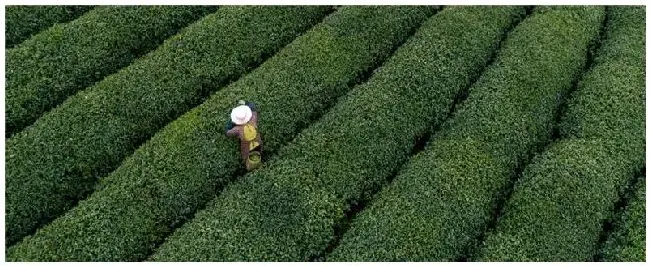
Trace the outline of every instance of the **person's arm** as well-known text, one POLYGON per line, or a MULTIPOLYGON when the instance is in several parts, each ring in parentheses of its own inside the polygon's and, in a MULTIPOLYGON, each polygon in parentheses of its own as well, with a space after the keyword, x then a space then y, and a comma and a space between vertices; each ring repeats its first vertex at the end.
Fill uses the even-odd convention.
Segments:
POLYGON ((226 134, 228 137, 232 137, 239 136, 239 134, 240 130, 236 127, 232 129, 227 131, 226 134))
POLYGON ((226 135, 229 137, 233 137, 238 136, 239 132, 239 131, 237 127, 235 127, 234 123, 231 122, 233 121, 228 121, 226 127, 226 135))

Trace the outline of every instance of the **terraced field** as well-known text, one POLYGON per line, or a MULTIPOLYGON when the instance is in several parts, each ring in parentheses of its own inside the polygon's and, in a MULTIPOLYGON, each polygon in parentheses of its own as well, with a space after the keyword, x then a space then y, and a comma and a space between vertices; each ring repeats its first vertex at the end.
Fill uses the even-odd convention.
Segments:
POLYGON ((363 6, 224 6, 52 7, 7 7, 6 12, 6 147, 5 244, 7 261, 645 261, 645 7, 631 6, 492 6, 363 6), (257 104, 264 143, 264 167, 247 174, 240 159, 238 142, 226 137, 223 126, 240 98, 257 104))

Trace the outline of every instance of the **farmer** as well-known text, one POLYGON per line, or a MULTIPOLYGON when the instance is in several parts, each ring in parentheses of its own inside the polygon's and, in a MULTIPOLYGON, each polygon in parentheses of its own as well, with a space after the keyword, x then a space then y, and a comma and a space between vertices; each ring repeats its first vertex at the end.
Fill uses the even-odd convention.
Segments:
POLYGON ((257 129, 258 115, 254 104, 239 100, 239 105, 231 110, 231 120, 227 122, 226 129, 226 136, 233 137, 237 136, 240 140, 240 149, 242 158, 244 161, 248 171, 258 168, 261 164, 261 157, 262 145, 261 136, 257 129))

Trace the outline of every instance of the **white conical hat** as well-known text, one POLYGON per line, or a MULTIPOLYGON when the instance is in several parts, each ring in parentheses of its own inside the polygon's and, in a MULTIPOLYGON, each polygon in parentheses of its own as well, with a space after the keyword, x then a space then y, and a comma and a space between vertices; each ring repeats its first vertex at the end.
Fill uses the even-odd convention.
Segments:
POLYGON ((252 115, 252 111, 248 106, 244 105, 240 105, 239 107, 233 108, 231 114, 231 121, 237 125, 242 125, 246 123, 251 119, 252 115))

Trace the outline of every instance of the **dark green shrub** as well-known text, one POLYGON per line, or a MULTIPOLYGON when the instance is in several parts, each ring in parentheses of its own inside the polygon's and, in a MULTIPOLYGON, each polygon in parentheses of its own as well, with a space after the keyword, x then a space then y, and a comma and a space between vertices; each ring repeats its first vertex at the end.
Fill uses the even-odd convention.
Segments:
POLYGON ((617 198, 620 186, 626 181, 625 177, 635 174, 636 162, 631 160, 624 149, 615 149, 616 145, 596 139, 582 139, 572 138, 563 140, 551 146, 547 151, 537 156, 524 172, 507 204, 494 232, 489 233, 478 260, 489 261, 590 261, 595 254, 603 222, 610 214, 617 198))
POLYGON ((601 138, 613 141, 632 142, 637 152, 639 144, 643 145, 645 141, 641 139, 645 134, 642 125, 644 121, 645 53, 645 7, 608 7, 609 17, 603 42, 594 61, 593 69, 582 80, 579 88, 572 96, 567 109, 567 113, 563 115, 560 125, 561 136, 569 136, 581 138, 601 138), (630 136, 621 140, 620 136, 630 136))
POLYGON ((333 230, 341 221, 344 212, 353 201, 362 199, 367 192, 380 185, 407 159, 418 137, 425 133, 431 124, 439 124, 446 118, 456 95, 475 79, 487 63, 503 35, 524 13, 524 9, 517 7, 454 7, 442 11, 427 21, 371 78, 368 82, 356 87, 333 107, 322 119, 300 133, 298 137, 279 152, 278 159, 225 188, 223 192, 192 220, 172 234, 150 259, 162 261, 290 261, 307 260, 324 252, 328 243, 335 237, 333 230))
POLYGON ((170 124, 141 147, 114 172, 104 180, 104 188, 96 192, 66 214, 10 249, 7 260, 76 260, 127 261, 144 259, 159 242, 178 224, 187 220, 235 176, 242 167, 236 141, 226 138, 222 129, 230 110, 239 98, 254 101, 260 110, 260 128, 265 143, 264 156, 268 157, 297 134, 315 116, 323 112, 355 83, 389 56, 392 50, 404 41, 436 9, 420 7, 386 7, 372 8, 344 7, 300 37, 252 72, 233 84, 217 92, 201 105, 170 124))
POLYGON ((613 232, 605 243, 601 252, 603 261, 628 262, 646 262, 646 246, 645 242, 646 234, 645 230, 646 226, 646 212, 645 208, 646 198, 646 183, 645 176, 640 179, 635 188, 633 197, 619 219, 615 223, 613 232))
POLYGON ((28 6, 5 6, 5 47, 10 48, 22 42, 37 33, 57 23, 64 23, 73 20, 94 7, 92 6, 67 6, 61 5, 39 6, 28 6))
POLYGON ((494 62, 471 89, 467 100, 460 104, 453 118, 443 125, 440 132, 434 134, 424 151, 414 156, 389 185, 382 190, 364 211, 360 212, 328 260, 361 261, 451 261, 463 258, 472 249, 490 221, 494 206, 510 180, 515 178, 515 170, 528 159, 537 148, 548 141, 551 136, 556 113, 564 97, 585 65, 590 42, 596 37, 605 13, 602 7, 545 7, 538 10, 510 33, 494 62))
POLYGON ((55 25, 12 49, 6 50, 6 137, 10 136, 28 126, 48 111, 60 104, 68 97, 100 80, 106 76, 131 63, 137 58, 158 46, 163 40, 172 35, 181 28, 210 12, 214 11, 217 7, 173 6, 148 6, 126 7, 105 6, 96 8, 70 23, 55 25))
POLYGON ((488 235, 479 260, 514 261, 590 261, 596 255, 603 224, 612 215, 615 204, 628 181, 635 176, 645 163, 645 122, 644 108, 645 60, 637 55, 645 52, 644 37, 645 33, 644 22, 645 10, 637 7, 613 7, 608 10, 609 14, 605 38, 592 68, 583 78, 568 103, 568 107, 560 122, 560 140, 545 152, 537 157, 525 170, 505 208, 494 232, 488 235))
POLYGON ((244 74, 269 55, 274 53, 322 19, 332 9, 326 6, 302 7, 236 7, 222 7, 215 13, 207 16, 166 41, 161 47, 93 86, 75 95, 37 121, 34 125, 10 138, 6 144, 6 238, 8 243, 14 242, 66 211, 92 190, 98 179, 116 168, 121 161, 158 130, 199 103, 212 91, 244 74))

